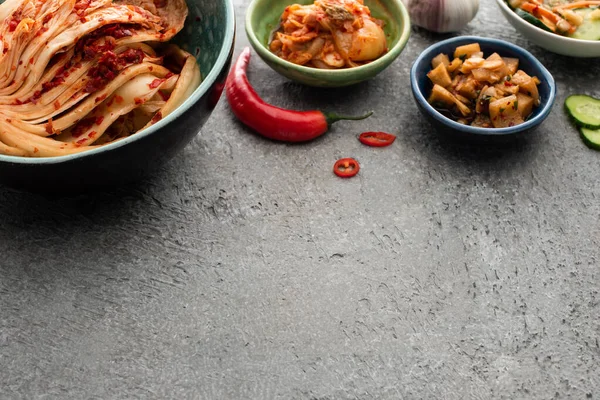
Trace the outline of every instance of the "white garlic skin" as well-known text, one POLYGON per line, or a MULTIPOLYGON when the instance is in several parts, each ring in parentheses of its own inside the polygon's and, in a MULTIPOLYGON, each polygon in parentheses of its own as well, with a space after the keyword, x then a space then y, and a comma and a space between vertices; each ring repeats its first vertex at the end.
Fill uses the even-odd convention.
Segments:
POLYGON ((407 7, 413 24, 434 32, 442 33, 459 31, 467 25, 477 14, 479 7, 479 0, 403 0, 407 7))

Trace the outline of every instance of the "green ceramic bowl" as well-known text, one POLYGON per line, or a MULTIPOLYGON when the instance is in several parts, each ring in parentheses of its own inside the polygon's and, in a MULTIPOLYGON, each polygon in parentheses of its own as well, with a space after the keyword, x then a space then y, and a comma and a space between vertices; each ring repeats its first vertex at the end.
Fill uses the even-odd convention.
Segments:
POLYGON ((351 85, 372 78, 389 66, 400 54, 408 41, 410 34, 410 20, 408 12, 401 0, 365 0, 365 4, 371 11, 372 16, 385 22, 384 31, 387 37, 389 51, 377 60, 359 67, 334 70, 326 70, 296 65, 278 57, 269 50, 268 42, 271 32, 277 27, 280 17, 286 6, 297 3, 302 5, 311 4, 315 0, 253 0, 246 12, 246 21, 245 26, 247 35, 251 44, 260 57, 272 68, 277 72, 290 79, 310 86, 323 87, 338 87, 351 85))

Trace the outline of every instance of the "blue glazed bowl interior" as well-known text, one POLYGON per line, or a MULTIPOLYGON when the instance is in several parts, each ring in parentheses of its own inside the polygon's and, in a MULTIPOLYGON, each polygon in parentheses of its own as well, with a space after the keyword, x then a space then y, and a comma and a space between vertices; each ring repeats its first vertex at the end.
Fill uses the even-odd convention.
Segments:
POLYGON ((416 60, 412 66, 410 76, 413 95, 420 109, 438 125, 442 125, 447 128, 469 134, 493 136, 508 135, 528 130, 538 125, 547 117, 551 110, 556 96, 556 87, 554 79, 548 70, 529 52, 513 44, 500 40, 488 38, 469 36, 462 36, 443 41, 435 44, 426 49, 416 60), (519 59, 519 68, 532 76, 537 76, 541 82, 538 86, 541 101, 540 106, 534 108, 532 115, 522 124, 511 127, 501 128, 488 128, 474 127, 458 123, 446 117, 433 108, 426 100, 433 86, 426 74, 432 69, 431 61, 435 56, 441 53, 452 55, 456 47, 475 42, 479 43, 485 58, 495 52, 504 57, 513 57, 519 59))

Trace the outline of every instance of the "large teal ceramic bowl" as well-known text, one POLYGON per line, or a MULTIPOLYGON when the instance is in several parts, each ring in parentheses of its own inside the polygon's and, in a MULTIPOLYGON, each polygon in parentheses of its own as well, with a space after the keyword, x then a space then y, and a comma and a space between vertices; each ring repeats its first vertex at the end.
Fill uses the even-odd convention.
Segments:
POLYGON ((290 79, 306 85, 318 87, 338 87, 352 85, 374 77, 390 65, 400 54, 404 48, 410 36, 410 17, 401 0, 365 0, 364 4, 369 7, 373 16, 385 22, 384 31, 387 37, 389 51, 377 60, 359 67, 335 70, 327 70, 297 65, 279 58, 269 50, 268 43, 270 34, 278 25, 280 17, 287 5, 294 4, 311 4, 315 0, 253 0, 246 12, 246 33, 253 48, 258 54, 269 66, 282 75, 290 79))
POLYGON ((95 149, 72 155, 48 158, 30 158, 0 155, 0 183, 11 186, 36 191, 78 191, 96 187, 128 183, 141 178, 174 156, 196 136, 210 115, 219 99, 231 62, 235 33, 235 22, 233 0, 188 0, 189 14, 184 28, 175 39, 176 43, 192 54, 196 54, 202 76, 202 83, 185 102, 172 113, 151 127, 120 141, 95 149))

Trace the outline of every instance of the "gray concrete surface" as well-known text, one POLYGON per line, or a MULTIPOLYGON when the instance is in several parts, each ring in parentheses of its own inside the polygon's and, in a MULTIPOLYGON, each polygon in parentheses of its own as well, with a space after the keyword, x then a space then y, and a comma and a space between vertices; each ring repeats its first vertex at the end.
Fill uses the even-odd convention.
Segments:
MULTIPOLYGON (((277 76, 254 55, 249 77, 264 99, 285 107, 308 108, 323 107, 349 113, 373 108, 377 113, 367 121, 338 123, 324 138, 299 147, 269 142, 250 133, 234 120, 224 100, 194 142, 175 160, 140 184, 94 195, 59 198, 0 189, 0 395, 2 399, 558 399, 600 398, 599 246, 600 242, 600 154, 587 149, 561 109, 567 94, 583 92, 599 95, 600 62, 556 56, 530 44, 507 25, 491 0, 484 0, 478 18, 462 32, 502 38, 530 49, 557 77, 559 94, 555 108, 541 129, 516 146, 505 148, 473 146, 440 139, 422 119, 410 95, 408 73, 412 60, 430 43, 443 38, 415 29, 407 49, 389 69, 369 83, 334 92, 301 87, 277 76), (362 146, 354 137, 363 130, 385 130, 399 134, 392 148, 375 149, 362 146), (341 181, 330 172, 335 159, 353 155, 363 164, 359 178, 341 181)), ((244 2, 237 4, 239 31, 236 55, 247 42, 243 30, 244 2)))

